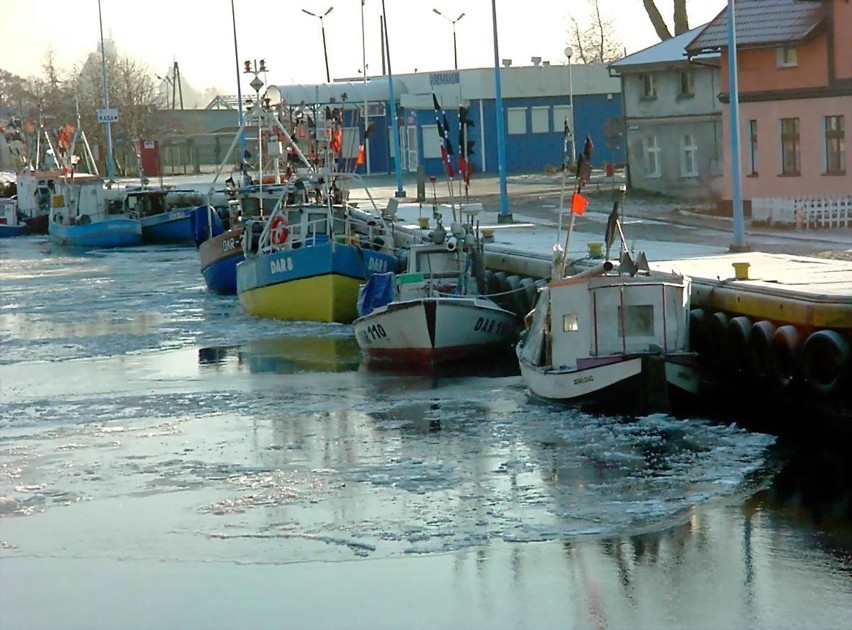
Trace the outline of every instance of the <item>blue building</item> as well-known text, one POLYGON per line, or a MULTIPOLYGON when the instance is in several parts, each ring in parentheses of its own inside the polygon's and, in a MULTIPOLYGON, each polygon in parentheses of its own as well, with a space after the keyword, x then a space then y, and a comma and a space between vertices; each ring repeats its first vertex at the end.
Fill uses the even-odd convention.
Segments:
MULTIPOLYGON (((606 162, 620 164, 625 162, 624 134, 620 79, 611 76, 605 64, 553 66, 534 58, 531 66, 517 67, 506 64, 499 70, 504 115, 505 163, 507 173, 541 172, 561 167, 566 149, 566 126, 575 133, 576 152, 581 151, 586 135, 594 142, 593 164, 600 167, 606 162)), ((495 69, 486 68, 394 75, 393 86, 400 142, 400 167, 403 172, 416 172, 421 164, 426 175, 442 175, 444 171, 433 93, 446 116, 455 169, 460 148, 459 107, 465 107, 471 124, 466 126, 466 139, 473 152, 468 159, 476 172, 498 173, 498 149, 496 87, 495 69)), ((366 160, 356 168, 363 173, 391 173, 396 168, 389 100, 390 85, 387 77, 375 77, 368 80, 345 80, 313 85, 271 85, 266 92, 272 106, 278 108, 284 119, 306 114, 312 117, 321 131, 328 113, 337 108, 343 119, 343 158, 354 162, 361 144, 367 147, 366 160)))

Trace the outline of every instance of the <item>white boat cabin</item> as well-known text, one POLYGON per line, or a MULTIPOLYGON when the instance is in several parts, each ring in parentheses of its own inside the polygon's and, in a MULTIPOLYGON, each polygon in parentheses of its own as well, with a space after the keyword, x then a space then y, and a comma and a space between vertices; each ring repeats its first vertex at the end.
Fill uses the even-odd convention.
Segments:
MULTIPOLYGON (((93 177, 57 182, 51 197, 51 221, 67 225, 84 224, 105 219, 108 214, 115 213, 112 208, 108 209, 106 201, 106 191, 102 179, 93 177)), ((117 214, 122 213, 119 205, 117 214)))
POLYGON ((524 352, 532 363, 557 367, 576 367, 579 360, 613 356, 680 351, 688 349, 688 307, 690 281, 682 276, 665 274, 665 277, 649 276, 603 276, 565 279, 552 282, 542 290, 537 303, 524 352))

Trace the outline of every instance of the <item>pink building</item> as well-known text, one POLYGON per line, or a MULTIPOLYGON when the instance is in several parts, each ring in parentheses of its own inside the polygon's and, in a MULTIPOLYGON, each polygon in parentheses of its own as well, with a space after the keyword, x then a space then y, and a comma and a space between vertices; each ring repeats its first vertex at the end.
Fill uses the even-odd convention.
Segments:
MULTIPOLYGON (((847 164, 846 128, 852 115, 852 2, 848 0, 736 0, 737 57, 742 181, 742 196, 748 208, 752 199, 788 197, 852 197, 852 177, 847 164)), ((730 171, 730 118, 728 86, 727 7, 686 45, 689 55, 718 50, 721 54, 723 121, 723 199, 729 202, 733 198, 730 171)))

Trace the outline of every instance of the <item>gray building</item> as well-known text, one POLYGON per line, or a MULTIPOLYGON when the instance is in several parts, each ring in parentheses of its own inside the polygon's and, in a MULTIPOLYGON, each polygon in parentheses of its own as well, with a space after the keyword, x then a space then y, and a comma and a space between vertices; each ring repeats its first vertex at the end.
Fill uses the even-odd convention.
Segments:
POLYGON ((702 26, 637 52, 609 65, 610 71, 621 78, 629 183, 632 189, 678 196, 717 197, 721 194, 722 180, 721 160, 722 152, 721 108, 718 98, 720 83, 718 54, 704 54, 688 59, 684 48, 704 26, 702 26))

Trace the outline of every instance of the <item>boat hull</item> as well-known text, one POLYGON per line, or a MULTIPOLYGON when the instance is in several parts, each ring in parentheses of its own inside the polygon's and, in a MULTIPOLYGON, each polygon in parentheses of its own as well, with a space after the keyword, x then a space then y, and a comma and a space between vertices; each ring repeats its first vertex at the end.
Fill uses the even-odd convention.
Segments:
POLYGON ((393 302, 377 309, 353 322, 357 341, 364 354, 371 360, 436 365, 458 360, 464 360, 501 350, 507 350, 516 338, 518 331, 517 316, 513 313, 503 309, 488 299, 472 297, 437 297, 393 302))
POLYGON ((237 264, 245 259, 242 244, 242 228, 236 228, 210 238, 199 245, 199 253, 201 264, 201 272, 209 291, 224 295, 235 295, 237 291, 237 264))
POLYGON ((0 238, 15 237, 24 235, 28 233, 26 225, 14 225, 0 224, 0 238))
POLYGON ((326 241, 301 247, 259 254, 248 257, 237 264, 237 293, 245 312, 255 316, 293 321, 310 321, 350 323, 357 317, 357 300, 359 287, 370 274, 398 270, 399 259, 393 255, 360 247, 356 245, 326 241))
POLYGON ((49 232, 49 215, 45 213, 46 214, 41 214, 24 219, 28 234, 36 234, 47 235, 49 232))
POLYGON ((67 225, 51 221, 49 227, 49 238, 53 242, 61 245, 83 247, 98 247, 105 248, 130 246, 139 244, 142 240, 142 229, 141 224, 138 220, 126 218, 114 218, 83 224, 67 225))
POLYGON ((193 244, 193 233, 190 215, 192 208, 181 208, 154 215, 141 218, 143 241, 152 243, 193 244))
POLYGON ((592 362, 581 368, 552 368, 533 365, 522 357, 523 347, 521 343, 516 347, 522 379, 531 393, 541 398, 564 402, 599 402, 616 409, 622 406, 636 411, 659 410, 671 410, 682 402, 694 398, 698 393, 700 373, 695 355, 686 352, 681 355, 653 355, 618 357, 592 362))

